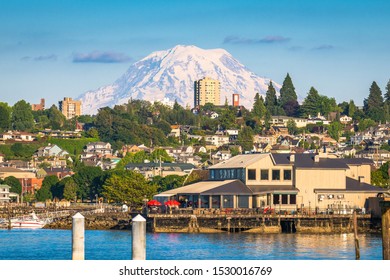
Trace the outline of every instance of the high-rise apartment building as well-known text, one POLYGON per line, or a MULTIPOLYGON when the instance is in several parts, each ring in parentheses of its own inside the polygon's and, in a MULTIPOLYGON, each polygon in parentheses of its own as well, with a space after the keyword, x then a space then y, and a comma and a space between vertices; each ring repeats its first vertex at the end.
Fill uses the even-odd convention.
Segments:
POLYGON ((63 99, 65 100, 59 101, 59 109, 67 119, 72 119, 73 117, 80 116, 81 114, 81 101, 77 101, 72 99, 73 98, 66 97, 63 99))
POLYGON ((215 105, 220 105, 220 82, 217 80, 212 79, 208 77, 204 77, 203 79, 198 80, 194 82, 194 107, 201 106, 205 105, 207 103, 211 103, 215 105))

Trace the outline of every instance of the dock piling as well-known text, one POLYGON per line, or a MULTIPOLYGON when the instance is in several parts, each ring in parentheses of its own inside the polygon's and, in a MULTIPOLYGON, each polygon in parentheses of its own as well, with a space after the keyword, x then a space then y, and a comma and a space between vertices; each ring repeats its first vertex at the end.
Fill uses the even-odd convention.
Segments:
POLYGON ((84 260, 85 256, 84 257, 85 237, 85 219, 83 215, 81 215, 78 211, 72 218, 72 260, 84 260))
POLYGON ((360 260, 360 252, 359 241, 357 233, 358 232, 357 215, 356 210, 354 210, 353 215, 353 224, 354 232, 355 250, 356 260, 360 260))
POLYGON ((390 198, 384 198, 384 200, 380 202, 382 218, 382 240, 383 256, 383 260, 390 260, 390 198))
POLYGON ((146 219, 140 215, 137 215, 136 217, 132 219, 132 259, 135 260, 146 260, 146 219))

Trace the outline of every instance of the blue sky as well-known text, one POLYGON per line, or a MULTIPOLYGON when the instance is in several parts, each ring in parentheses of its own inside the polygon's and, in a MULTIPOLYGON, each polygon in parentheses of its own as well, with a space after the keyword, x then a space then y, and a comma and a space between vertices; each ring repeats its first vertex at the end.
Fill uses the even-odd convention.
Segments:
POLYGON ((200 1, 121 1, 117 0, 49 1, 0 0, 0 100, 12 105, 22 98, 31 103, 38 103, 41 97, 45 97, 48 107, 66 96, 75 97, 86 91, 110 84, 122 75, 131 64, 154 51, 168 49, 180 44, 197 46, 205 49, 224 48, 256 74, 268 77, 281 84, 288 71, 292 78, 298 94, 304 98, 312 85, 322 94, 336 98, 337 102, 354 100, 357 105, 362 105, 369 92, 370 83, 376 81, 384 93, 386 85, 390 78, 390 1, 337 1, 333 0, 315 1, 264 1, 200 1))

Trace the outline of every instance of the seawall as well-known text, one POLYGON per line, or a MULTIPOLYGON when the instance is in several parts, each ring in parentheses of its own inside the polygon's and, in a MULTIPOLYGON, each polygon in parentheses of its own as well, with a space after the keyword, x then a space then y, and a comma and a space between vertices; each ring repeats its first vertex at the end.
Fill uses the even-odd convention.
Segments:
MULTIPOLYGON (((154 214, 148 216, 148 229, 153 232, 178 232, 197 233, 240 232, 267 234, 265 233, 348 233, 353 232, 352 216, 347 215, 335 216, 310 217, 257 215, 249 216, 229 216, 207 215, 198 216, 192 215, 160 215, 154 214)), ((377 219, 372 219, 368 215, 364 215, 358 217, 358 232, 375 232, 379 233, 381 229, 381 221, 377 219)))

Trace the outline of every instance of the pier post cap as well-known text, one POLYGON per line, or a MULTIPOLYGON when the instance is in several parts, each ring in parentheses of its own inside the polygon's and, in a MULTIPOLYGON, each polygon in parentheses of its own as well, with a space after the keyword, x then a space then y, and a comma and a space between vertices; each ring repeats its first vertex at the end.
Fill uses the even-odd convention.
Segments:
POLYGON ((77 219, 84 219, 84 216, 79 212, 78 212, 73 216, 72 217, 72 218, 77 219))
POLYGON ((137 216, 132 219, 132 221, 137 222, 145 222, 146 220, 142 215, 138 214, 137 216))

